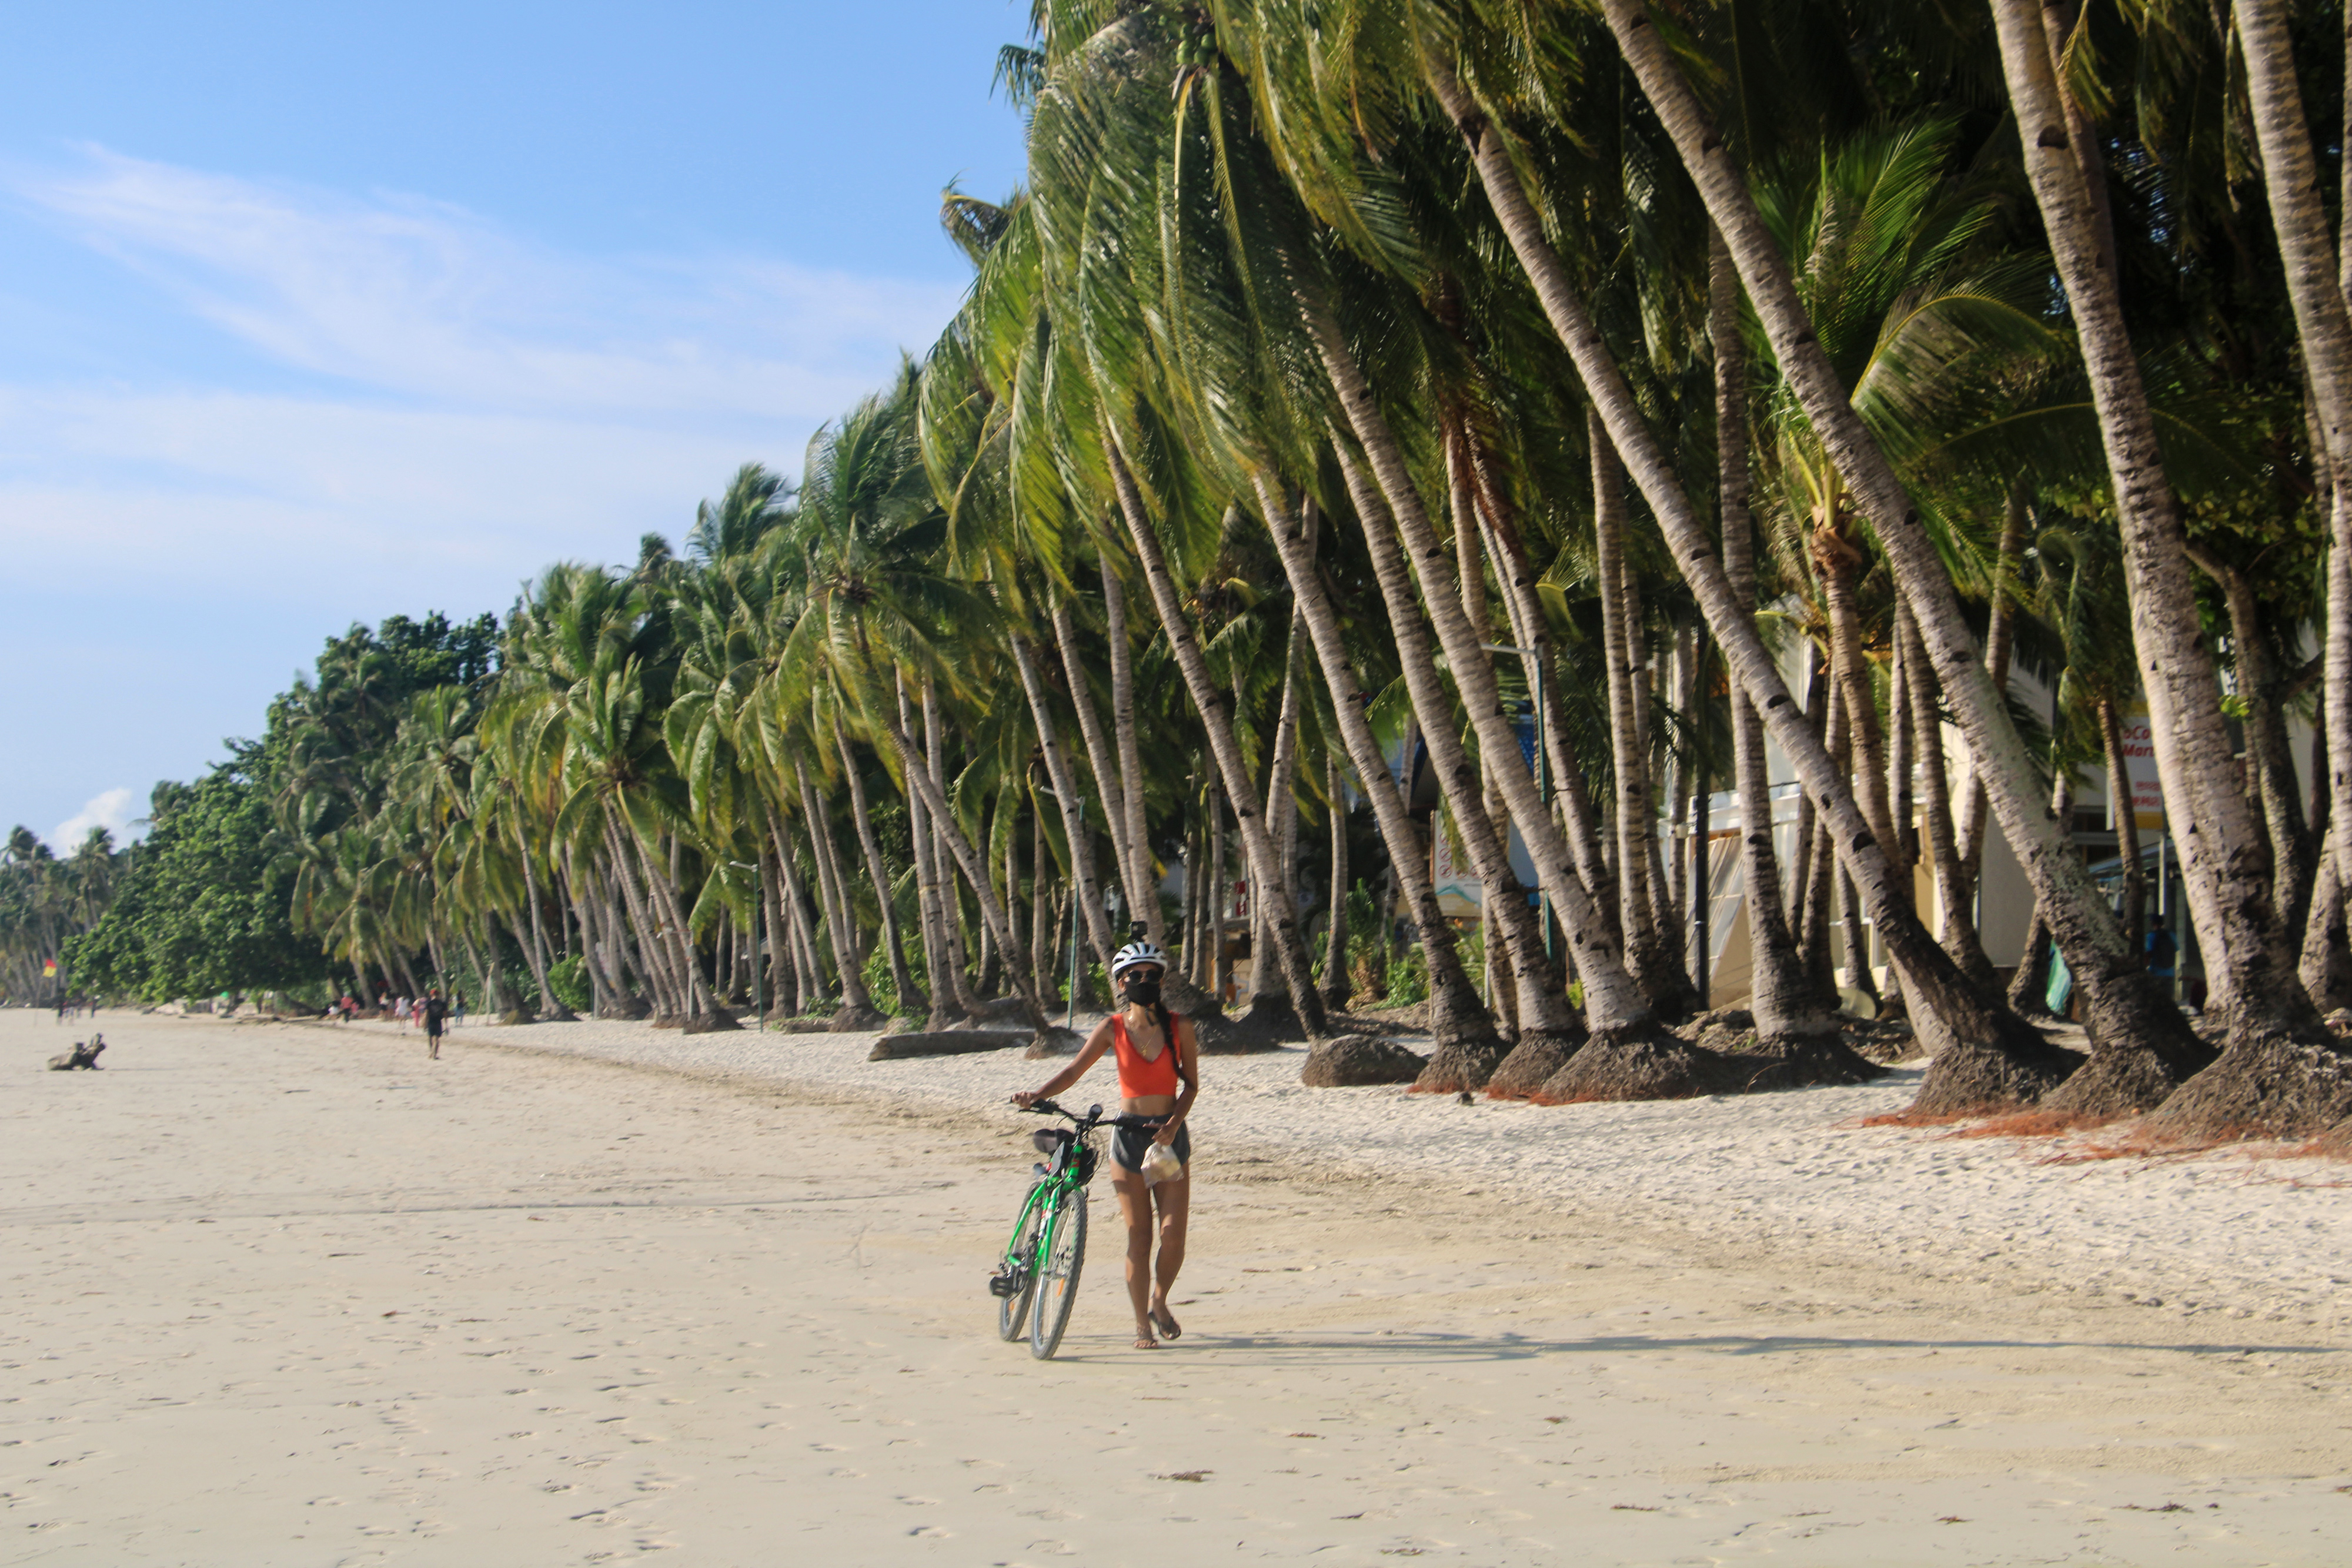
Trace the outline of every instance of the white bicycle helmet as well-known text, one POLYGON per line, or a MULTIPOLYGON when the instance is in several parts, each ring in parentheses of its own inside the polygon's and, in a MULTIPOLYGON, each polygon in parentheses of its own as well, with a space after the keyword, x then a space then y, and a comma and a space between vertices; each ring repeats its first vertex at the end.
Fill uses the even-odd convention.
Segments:
POLYGON ((1110 970, 1110 978, 1115 986, 1125 971, 1130 968, 1149 965, 1166 970, 1171 966, 1165 950, 1147 941, 1139 941, 1119 949, 1114 956, 1110 970))

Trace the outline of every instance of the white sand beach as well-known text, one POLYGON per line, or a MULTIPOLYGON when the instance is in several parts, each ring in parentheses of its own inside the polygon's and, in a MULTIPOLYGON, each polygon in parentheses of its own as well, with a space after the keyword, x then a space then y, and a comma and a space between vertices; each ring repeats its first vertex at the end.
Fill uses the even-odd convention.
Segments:
POLYGON ((1154 1354, 1130 1351, 1110 1195, 1097 1185, 1094 1252, 1068 1339, 1052 1364, 996 1340, 983 1282, 1029 1169, 1024 1122, 993 1103, 1045 1073, 1018 1054, 866 1063, 866 1037, 694 1036, 611 1024, 465 1030, 437 1064, 392 1031, 103 1015, 105 1070, 48 1074, 39 1064, 87 1030, 1 1013, 0 1563, 79 1564, 575 1563, 673 1552, 690 1563, 1173 1563, 1197 1561, 1923 1563, 2336 1563, 2352 1525, 2351 1168, 2229 1154, 2046 1166, 2051 1145, 1853 1124, 1907 1100, 1910 1082, 1719 1102, 1537 1109, 1297 1087, 1296 1053, 1208 1062, 1182 1341, 1154 1354))

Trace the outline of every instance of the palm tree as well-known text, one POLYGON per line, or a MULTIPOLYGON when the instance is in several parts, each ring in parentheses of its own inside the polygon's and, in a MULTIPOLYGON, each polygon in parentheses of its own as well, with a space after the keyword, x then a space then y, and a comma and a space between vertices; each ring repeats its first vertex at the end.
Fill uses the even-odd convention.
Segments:
MULTIPOLYGON (((1853 406, 1847 388, 1820 342, 1793 279, 1740 172, 1713 136, 1704 113, 1638 0, 1604 0, 1608 25, 1726 238, 1785 377, 1834 465, 1870 519, 1982 772, 2003 829, 2040 892, 2054 937, 2076 970, 2095 1019, 2101 1058, 2093 1064, 2102 1103, 2122 1110, 2158 1101, 2201 1063, 2201 1050, 2167 998, 2158 995, 2058 826, 2042 813, 2031 758, 1991 686, 1932 538, 1883 450, 1853 406)), ((2210 683, 2210 663, 2187 646, 2194 609, 2185 592, 2171 597, 2178 632, 2156 634, 2169 649, 2204 664, 2210 679, 2200 697, 2184 683, 2180 696, 2189 714, 2210 706, 2219 737, 2218 692, 2210 683)), ((2098 335, 2075 276, 2062 261, 2087 350, 2098 335)), ((2028 8, 1999 0, 2006 64, 2023 46, 2011 47, 2014 16, 2028 8)), ((2077 236, 2085 235, 2078 172, 2063 175, 2078 204, 2067 211, 2077 236)), ((2137 366, 2094 361, 2095 391, 2105 373, 2126 375, 2136 389, 2137 366)), ((2049 79, 2038 11, 2031 50, 2042 83, 2049 79)), ((2141 455, 2151 461, 2137 472, 2159 474, 2151 431, 2141 455)), ((2053 122, 2052 114, 2030 115, 2013 80, 2021 122, 2053 122)), ((2185 588, 2186 562, 2161 575, 2185 588)), ((2029 147, 2039 190, 2046 160, 2029 147)), ((2058 143, 2073 158, 2061 117, 2058 143)), ((2065 225, 2050 224, 2054 239, 2065 225)))

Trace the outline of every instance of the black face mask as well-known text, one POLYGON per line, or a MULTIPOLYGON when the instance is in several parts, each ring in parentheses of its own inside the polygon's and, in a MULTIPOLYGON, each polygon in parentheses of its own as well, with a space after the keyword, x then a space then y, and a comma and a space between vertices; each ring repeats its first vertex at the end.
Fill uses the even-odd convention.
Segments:
POLYGON ((1160 1000, 1161 986, 1160 980, 1137 978, 1124 981, 1124 992, 1129 1001, 1136 1005, 1149 1007, 1156 1004, 1160 1000))

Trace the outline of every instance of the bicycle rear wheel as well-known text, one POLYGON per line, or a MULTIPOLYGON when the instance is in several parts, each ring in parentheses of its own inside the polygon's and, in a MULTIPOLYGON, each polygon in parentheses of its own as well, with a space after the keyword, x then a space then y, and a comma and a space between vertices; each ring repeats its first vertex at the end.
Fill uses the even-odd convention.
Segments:
POLYGON ((1055 1207, 1049 1233, 1049 1250, 1036 1285, 1037 1293, 1031 1326, 1031 1348, 1034 1358, 1049 1360, 1058 1348, 1071 1312, 1083 1265, 1087 1228, 1087 1208, 1086 1188, 1073 1185, 1062 1193, 1055 1207))
POLYGON ((1014 1294, 1000 1297, 999 1333, 1003 1342, 1016 1342, 1022 1337, 1035 1289, 1037 1239, 1047 1207, 1033 1191, 1025 1199, 1023 1213, 1007 1255, 1007 1268, 1016 1271, 1019 1283, 1014 1294))

